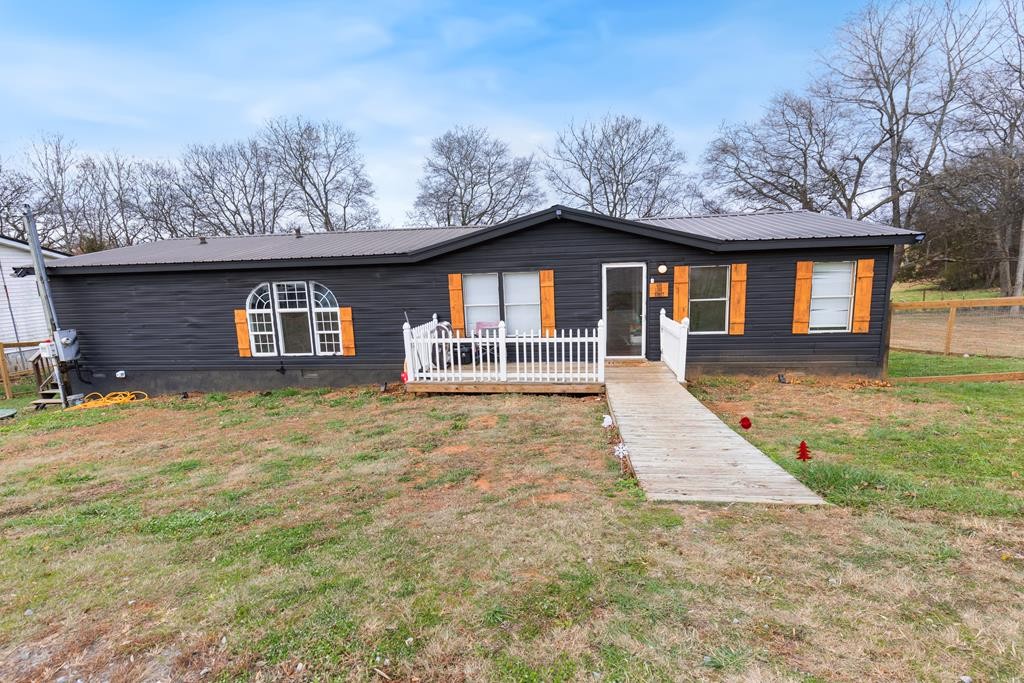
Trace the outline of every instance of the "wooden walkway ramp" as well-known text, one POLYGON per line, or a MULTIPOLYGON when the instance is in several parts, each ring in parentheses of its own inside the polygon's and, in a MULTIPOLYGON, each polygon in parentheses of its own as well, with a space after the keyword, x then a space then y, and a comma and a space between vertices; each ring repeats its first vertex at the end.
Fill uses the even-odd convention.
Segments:
POLYGON ((630 461, 640 483, 651 500, 794 504, 821 504, 825 502, 725 424, 678 383, 674 375, 662 362, 606 368, 606 391, 616 424, 629 452, 630 461))

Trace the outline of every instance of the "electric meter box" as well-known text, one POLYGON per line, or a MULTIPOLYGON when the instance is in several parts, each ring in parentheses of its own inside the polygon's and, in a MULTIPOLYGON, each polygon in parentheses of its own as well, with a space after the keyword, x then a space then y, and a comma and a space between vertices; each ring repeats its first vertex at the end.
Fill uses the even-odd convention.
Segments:
POLYGON ((56 358, 60 361, 65 362, 73 361, 79 359, 79 347, 76 330, 72 329, 65 329, 56 331, 54 340, 41 343, 39 349, 42 355, 47 358, 56 358))
POLYGON ((62 330, 57 330, 54 336, 54 342, 59 360, 66 362, 77 360, 80 354, 76 330, 72 329, 66 329, 62 330))

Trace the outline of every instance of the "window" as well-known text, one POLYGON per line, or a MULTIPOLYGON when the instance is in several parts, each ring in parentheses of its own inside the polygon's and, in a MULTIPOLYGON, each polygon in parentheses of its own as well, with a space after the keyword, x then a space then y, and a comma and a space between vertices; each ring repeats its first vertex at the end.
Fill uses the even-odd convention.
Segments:
POLYGON ((497 328, 500 320, 505 319, 507 335, 539 333, 541 329, 540 271, 521 272, 474 274, 464 274, 462 278, 466 329, 467 334, 476 335, 497 328), (499 277, 501 284, 499 292, 499 277))
POLYGON ((850 328, 852 302, 854 287, 854 262, 814 262, 812 277, 809 332, 848 332, 850 328))
POLYGON ((703 333, 723 333, 727 331, 730 266, 696 266, 690 268, 689 303, 690 332, 698 334, 703 333))
POLYGON ((269 284, 261 284, 252 291, 247 299, 246 308, 249 330, 251 351, 254 356, 261 356, 276 355, 276 341, 274 332, 273 315, 271 300, 271 292, 269 284))
POLYGON ((311 286, 314 306, 314 326, 317 344, 317 353, 321 355, 334 355, 342 353, 341 329, 340 314, 337 300, 331 291, 322 285, 314 282, 311 286))
POLYGON ((500 318, 500 308, 498 286, 498 273, 488 274, 468 274, 463 276, 463 290, 465 314, 466 333, 471 336, 484 333, 488 330, 497 328, 500 318))
POLYGON ((342 339, 340 315, 337 299, 328 288, 316 282, 294 281, 261 284, 251 291, 246 303, 246 309, 251 349, 253 356, 296 355, 337 355, 342 353, 342 339))
POLYGON ((309 305, 308 288, 305 282, 274 283, 275 302, 277 309, 277 318, 282 355, 309 355, 313 354, 309 305))
POLYGON ((506 332, 510 335, 532 333, 541 333, 540 279, 538 271, 532 272, 506 273, 502 274, 506 332))

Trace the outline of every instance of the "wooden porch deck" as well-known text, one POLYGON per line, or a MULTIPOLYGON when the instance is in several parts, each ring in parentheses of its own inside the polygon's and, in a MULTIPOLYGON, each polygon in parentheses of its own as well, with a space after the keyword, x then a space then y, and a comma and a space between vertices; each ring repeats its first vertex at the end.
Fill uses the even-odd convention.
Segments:
POLYGON ((824 504, 824 501, 725 424, 678 383, 676 378, 666 365, 661 362, 632 367, 607 367, 605 379, 609 403, 620 433, 628 449, 630 462, 640 483, 650 499, 668 501, 738 502, 807 505, 824 504))
POLYGON ((407 393, 448 393, 465 394, 488 393, 558 394, 599 394, 605 391, 604 385, 600 383, 576 382, 483 382, 462 381, 458 382, 418 382, 405 385, 407 393))

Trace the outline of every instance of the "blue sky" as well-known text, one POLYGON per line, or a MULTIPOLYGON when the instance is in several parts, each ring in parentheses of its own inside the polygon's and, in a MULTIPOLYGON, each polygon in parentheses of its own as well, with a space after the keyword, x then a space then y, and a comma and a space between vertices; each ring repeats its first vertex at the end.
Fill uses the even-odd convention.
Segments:
POLYGON ((456 123, 484 125, 522 154, 547 144, 566 122, 613 112, 636 115, 668 125, 693 162, 722 122, 753 118, 774 90, 802 87, 837 26, 861 3, 845 0, 822 2, 578 2, 452 3, 370 0, 358 3, 44 2, 0 2, 0 99, 0 157, 18 164, 21 148, 42 131, 62 131, 87 152, 113 148, 138 157, 173 157, 187 143, 223 141, 248 135, 268 117, 293 114, 340 120, 358 133, 385 220, 403 224, 430 139, 456 123))

